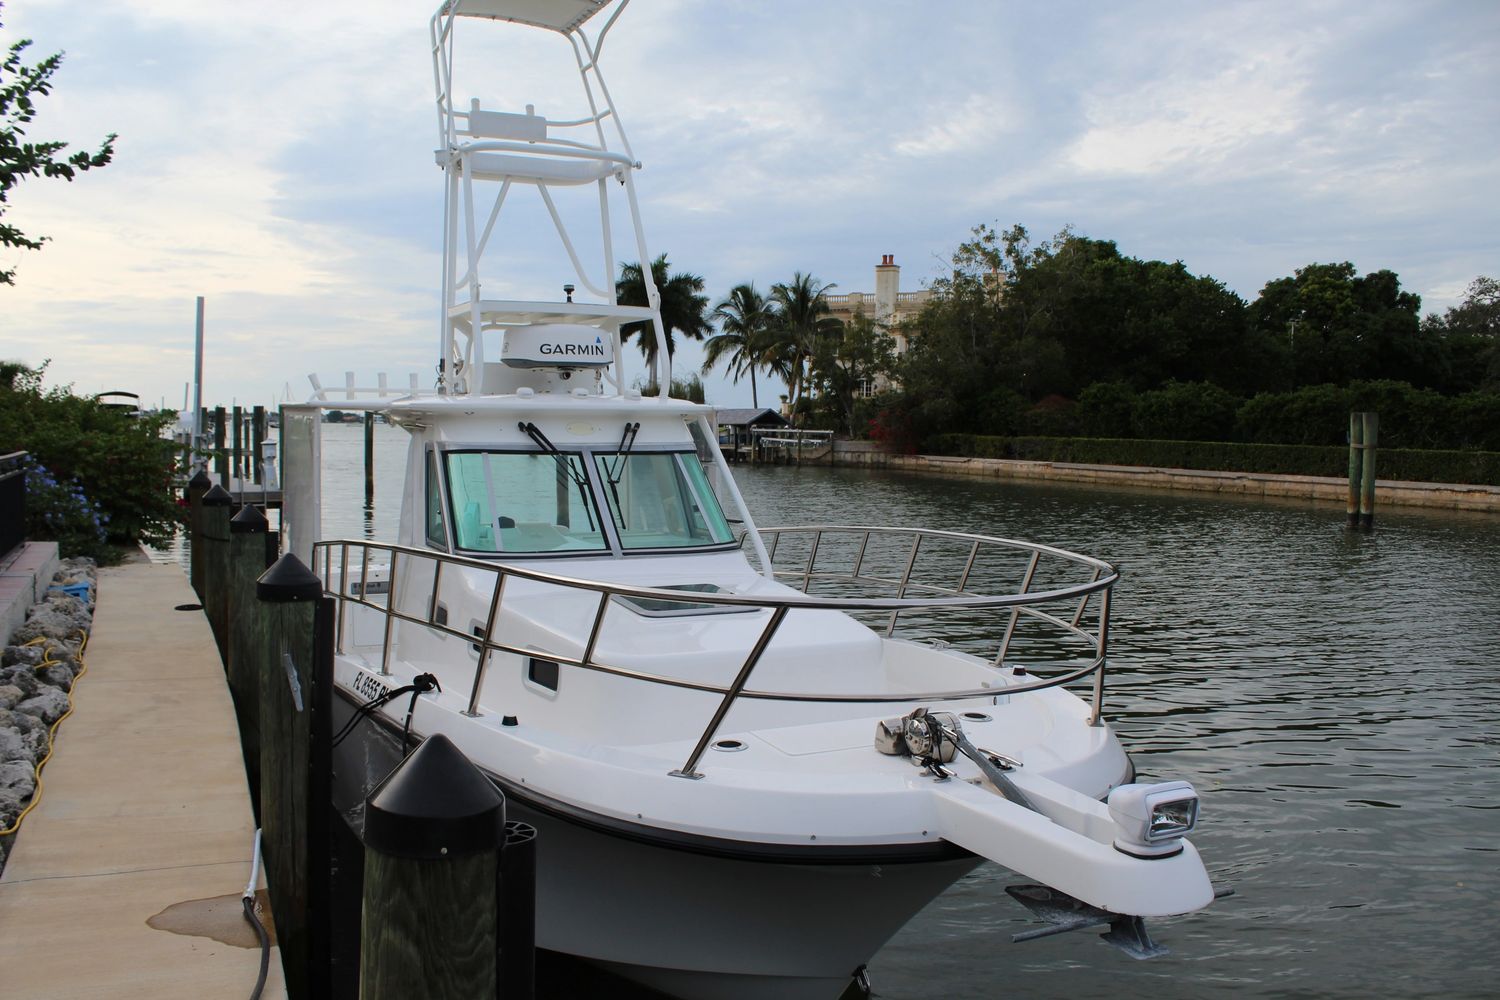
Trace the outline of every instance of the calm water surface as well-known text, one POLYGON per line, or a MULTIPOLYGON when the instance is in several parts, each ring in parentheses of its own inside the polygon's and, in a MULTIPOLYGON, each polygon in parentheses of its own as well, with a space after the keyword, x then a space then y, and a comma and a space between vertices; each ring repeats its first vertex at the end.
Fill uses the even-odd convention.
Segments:
MULTIPOLYGON (((1186 778, 1203 796, 1203 824, 1194 838, 1216 882, 1237 891, 1198 916, 1152 921, 1151 931, 1173 954, 1148 962, 1136 962, 1084 931, 1014 946, 1008 935, 1035 925, 1002 888, 1021 879, 988 863, 937 899, 886 946, 869 968, 877 996, 887 998, 1275 996, 1279 997, 1494 996, 1500 979, 1500 662, 1500 518, 1381 511, 1375 535, 1348 534, 1338 507, 807 468, 744 468, 736 476, 760 525, 821 523, 918 525, 1045 542, 1111 560, 1124 570, 1113 607, 1107 714, 1145 779, 1186 778)), ((393 533, 405 434, 380 426, 376 464, 383 483, 372 511, 363 505, 359 427, 328 427, 324 445, 333 471, 325 480, 329 529, 355 536, 393 533)))

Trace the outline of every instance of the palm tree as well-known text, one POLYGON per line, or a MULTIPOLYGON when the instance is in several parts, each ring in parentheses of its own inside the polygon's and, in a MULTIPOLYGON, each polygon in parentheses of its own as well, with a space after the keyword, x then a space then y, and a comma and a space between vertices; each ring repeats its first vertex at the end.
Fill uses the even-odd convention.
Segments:
POLYGON ((732 382, 737 384, 740 377, 748 372, 752 388, 752 406, 759 408, 755 369, 766 364, 765 356, 770 345, 768 334, 777 319, 776 307, 750 283, 736 286, 727 297, 716 305, 712 315, 720 324, 721 332, 705 341, 705 360, 701 370, 705 374, 722 359, 727 361, 732 382))
MULTIPOLYGON (((651 262, 651 274, 660 297, 659 311, 669 361, 675 352, 674 331, 692 339, 702 340, 712 328, 707 316, 708 298, 703 294, 704 280, 701 276, 689 273, 669 274, 669 262, 665 253, 651 262)), ((657 386, 656 360, 659 349, 654 325, 649 321, 636 321, 621 326, 622 340, 638 334, 640 348, 646 360, 649 389, 657 386)), ((649 304, 642 269, 639 263, 623 263, 617 283, 617 301, 624 305, 645 306, 649 304)))
POLYGON ((821 283, 812 275, 797 271, 789 283, 780 283, 773 286, 771 296, 779 311, 780 320, 775 330, 778 343, 773 353, 785 374, 794 415, 806 378, 807 363, 816 353, 820 339, 835 335, 842 325, 840 321, 830 315, 825 293, 837 285, 821 283))

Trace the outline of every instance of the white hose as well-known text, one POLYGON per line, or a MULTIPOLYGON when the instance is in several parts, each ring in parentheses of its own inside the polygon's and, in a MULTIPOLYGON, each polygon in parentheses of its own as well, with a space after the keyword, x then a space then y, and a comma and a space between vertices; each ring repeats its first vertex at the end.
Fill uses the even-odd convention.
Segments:
POLYGON ((258 827, 255 833, 250 877, 242 896, 246 899, 254 899, 261 860, 261 850, 262 830, 258 827))

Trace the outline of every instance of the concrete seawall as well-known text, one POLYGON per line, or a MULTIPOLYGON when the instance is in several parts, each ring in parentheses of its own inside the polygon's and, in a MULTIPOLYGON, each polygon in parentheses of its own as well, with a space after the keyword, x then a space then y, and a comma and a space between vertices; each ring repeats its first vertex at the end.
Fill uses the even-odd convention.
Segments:
MULTIPOLYGON (((835 445, 835 465, 877 468, 920 473, 1119 486, 1310 500, 1345 505, 1347 498, 1347 478, 1266 474, 923 455, 890 455, 871 442, 840 442, 835 445)), ((1388 505, 1500 513, 1500 486, 1429 483, 1377 480, 1377 508, 1388 505)))

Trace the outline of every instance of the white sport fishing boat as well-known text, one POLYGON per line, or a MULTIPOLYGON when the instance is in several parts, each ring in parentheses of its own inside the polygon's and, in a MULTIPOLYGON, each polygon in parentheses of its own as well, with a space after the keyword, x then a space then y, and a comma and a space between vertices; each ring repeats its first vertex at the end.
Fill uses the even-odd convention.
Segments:
MULTIPOLYGON (((346 389, 282 411, 287 542, 338 600, 337 701, 344 717, 374 703, 335 759, 346 802, 357 802, 399 759, 403 746, 443 733, 505 792, 510 814, 539 828, 537 945, 583 958, 677 997, 835 1000, 891 935, 960 876, 989 859, 1031 882, 1011 892, 1044 920, 1040 934, 1092 925, 1140 956, 1156 951, 1140 918, 1198 910, 1215 892, 1191 842, 1199 801, 1187 782, 1141 785, 1103 714, 1112 565, 1045 545, 913 527, 756 527, 719 451, 711 408, 634 391, 623 372, 621 325, 648 321, 664 343, 658 310, 618 303, 611 193, 623 187, 629 256, 650 261, 634 188, 638 164, 600 70, 601 47, 628 0, 477 0, 449 0, 431 20, 441 165, 446 182, 439 379, 435 390, 346 389), (411 435, 398 538, 388 542, 322 539, 318 469, 322 409, 376 408, 411 435), (586 111, 569 119, 455 100, 455 32, 519 27, 555 32, 573 47, 586 111), (569 286, 560 302, 486 297, 505 282, 482 273, 486 248, 506 199, 535 191, 555 223, 569 286), (586 267, 558 205, 569 187, 586 196, 601 260, 586 267), (415 683, 419 692, 381 703, 391 692, 415 683)), ((670 358, 658 354, 656 384, 670 385, 670 358)))

